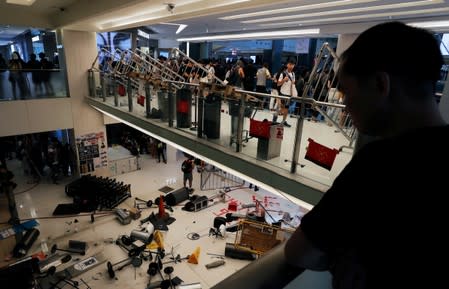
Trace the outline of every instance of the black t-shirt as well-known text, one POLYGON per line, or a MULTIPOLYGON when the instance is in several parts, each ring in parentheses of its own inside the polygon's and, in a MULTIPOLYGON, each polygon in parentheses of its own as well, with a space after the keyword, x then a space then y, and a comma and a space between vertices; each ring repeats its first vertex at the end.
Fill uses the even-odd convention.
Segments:
POLYGON ((366 145, 355 155, 317 205, 302 219, 301 228, 309 240, 329 255, 332 261, 330 270, 333 275, 334 288, 413 288, 438 288, 431 285, 447 281, 443 269, 435 264, 440 260, 445 263, 449 245, 446 237, 448 205, 445 200, 449 191, 448 181, 449 171, 445 168, 449 162, 449 126, 443 126, 416 130, 394 138, 376 141, 366 145))

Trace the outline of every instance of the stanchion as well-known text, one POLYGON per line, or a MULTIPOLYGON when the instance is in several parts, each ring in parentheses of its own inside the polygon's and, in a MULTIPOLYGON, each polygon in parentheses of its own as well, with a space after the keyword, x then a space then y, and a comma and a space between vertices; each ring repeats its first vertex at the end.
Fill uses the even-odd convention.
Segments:
POLYGON ((133 108, 132 91, 131 79, 132 78, 128 77, 127 82, 127 86, 128 102, 129 112, 133 112, 133 108))
POLYGON ((151 91, 149 82, 146 82, 145 87, 145 105, 146 115, 145 113, 146 118, 150 118, 151 112, 151 91))

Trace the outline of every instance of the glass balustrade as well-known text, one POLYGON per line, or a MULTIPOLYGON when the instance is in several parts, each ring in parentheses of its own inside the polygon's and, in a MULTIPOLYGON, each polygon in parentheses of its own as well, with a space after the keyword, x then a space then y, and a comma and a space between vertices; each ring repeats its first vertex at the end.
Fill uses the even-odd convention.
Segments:
POLYGON ((230 151, 264 162, 273 168, 296 174, 329 187, 335 178, 352 157, 355 134, 350 118, 344 111, 344 106, 338 100, 330 99, 321 102, 299 97, 290 100, 293 106, 286 118, 287 125, 283 124, 283 115, 279 115, 279 109, 272 110, 273 105, 285 97, 235 90, 230 94, 210 85, 190 84, 173 81, 154 83, 136 78, 118 78, 93 70, 89 72, 89 87, 91 96, 96 100, 121 110, 146 119, 150 122, 177 129, 185 133, 220 146, 230 151), (334 154, 334 160, 330 162, 325 160, 318 161, 307 155, 308 149, 325 147, 334 154), (298 147, 299 153, 295 154, 295 143, 298 147), (302 118, 300 112, 303 105, 302 118), (293 105, 294 100, 297 104, 293 105))
POLYGON ((28 69, 26 70, 0 70, 0 101, 20 100, 31 99, 52 98, 67 97, 69 96, 66 78, 66 71, 59 69, 44 69, 34 70, 28 69))

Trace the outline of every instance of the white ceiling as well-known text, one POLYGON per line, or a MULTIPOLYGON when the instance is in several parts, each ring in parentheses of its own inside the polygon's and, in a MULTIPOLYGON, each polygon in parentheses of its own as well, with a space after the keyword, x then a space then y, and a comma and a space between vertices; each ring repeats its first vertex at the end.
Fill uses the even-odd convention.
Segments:
POLYGON ((279 30, 305 28, 320 28, 321 35, 333 35, 341 33, 358 33, 375 23, 396 20, 411 22, 428 20, 447 19, 449 15, 449 0, 415 0, 403 1, 361 0, 335 0, 331 1, 315 0, 198 0, 38 0, 30 7, 6 4, 4 0, 0 2, 0 24, 51 28, 62 27, 70 29, 93 31, 114 31, 130 27, 147 26, 158 33, 156 38, 177 38, 191 36, 205 36, 223 33, 262 30, 279 30), (160 24, 166 22, 189 25, 179 35, 174 34, 179 26, 160 24), (174 3, 174 11, 168 11, 166 3, 174 3))

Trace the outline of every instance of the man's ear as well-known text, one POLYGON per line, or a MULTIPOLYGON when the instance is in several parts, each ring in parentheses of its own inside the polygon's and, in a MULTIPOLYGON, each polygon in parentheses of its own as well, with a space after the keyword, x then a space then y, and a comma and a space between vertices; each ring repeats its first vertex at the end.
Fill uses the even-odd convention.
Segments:
POLYGON ((383 97, 390 95, 391 83, 390 75, 386 72, 377 72, 376 75, 376 86, 383 97))

